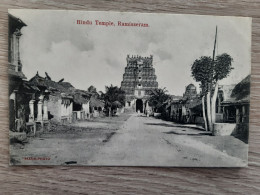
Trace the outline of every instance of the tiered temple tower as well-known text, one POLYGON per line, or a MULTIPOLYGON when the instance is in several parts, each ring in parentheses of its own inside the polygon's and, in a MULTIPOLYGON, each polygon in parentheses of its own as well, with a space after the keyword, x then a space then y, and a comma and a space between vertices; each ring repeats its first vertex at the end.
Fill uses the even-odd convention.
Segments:
POLYGON ((125 69, 125 73, 123 75, 123 80, 121 83, 121 89, 125 91, 126 93, 126 100, 125 107, 128 108, 132 108, 136 111, 140 110, 140 112, 143 112, 145 107, 146 100, 148 99, 149 95, 149 91, 158 88, 158 83, 156 80, 157 78, 155 74, 155 70, 153 67, 153 56, 147 57, 135 56, 131 56, 127 55, 127 65, 125 69))

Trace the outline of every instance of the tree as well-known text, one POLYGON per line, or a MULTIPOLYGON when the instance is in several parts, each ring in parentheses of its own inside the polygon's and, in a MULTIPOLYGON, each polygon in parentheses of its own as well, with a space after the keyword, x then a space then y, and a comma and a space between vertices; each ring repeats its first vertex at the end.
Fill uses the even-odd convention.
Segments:
POLYGON ((211 119, 210 114, 210 107, 209 102, 210 104, 209 97, 209 84, 211 83, 213 76, 213 62, 211 58, 207 56, 203 56, 199 59, 195 60, 195 61, 192 65, 191 70, 193 78, 198 82, 200 82, 200 86, 202 91, 202 107, 203 105, 202 111, 203 109, 203 115, 205 126, 206 132, 208 129, 208 127, 211 122, 210 119, 211 119), (207 102, 205 98, 205 97, 207 97, 207 102), (205 102, 207 103, 205 106, 205 102), (206 106, 207 104, 207 108, 206 106), (207 113, 207 117, 206 115, 207 113))
POLYGON ((92 84, 87 90, 89 92, 95 94, 93 93, 97 93, 97 91, 96 86, 95 88, 92 84))
POLYGON ((193 78, 198 82, 200 82, 200 86, 202 91, 202 96, 203 116, 205 124, 205 129, 208 130, 212 131, 212 124, 215 123, 215 113, 216 101, 218 90, 218 84, 219 80, 223 80, 222 79, 227 77, 233 68, 232 66, 232 62, 233 60, 230 55, 229 55, 225 53, 216 57, 216 60, 214 60, 210 57, 206 56, 203 56, 199 59, 195 60, 191 67, 191 70, 193 78), (212 96, 212 93, 213 89, 214 91, 212 96), (205 103, 206 101, 206 105, 205 107, 205 103))
POLYGON ((233 60, 231 56, 225 53, 216 57, 216 59, 213 64, 214 65, 213 70, 214 72, 213 81, 214 92, 212 98, 211 105, 212 119, 212 123, 215 123, 216 121, 215 117, 216 103, 217 96, 218 90, 218 82, 223 79, 227 77, 233 68, 232 66, 232 62, 233 60))
POLYGON ((166 88, 160 88, 152 90, 149 93, 150 96, 148 100, 149 104, 152 106, 156 113, 157 112, 161 112, 164 110, 161 110, 162 106, 170 97, 167 93, 168 91, 167 92, 166 88))
POLYGON ((111 112, 115 109, 124 105, 125 101, 125 92, 120 88, 111 84, 110 86, 105 86, 106 92, 103 94, 105 102, 105 107, 109 112, 109 116, 111 116, 111 112))

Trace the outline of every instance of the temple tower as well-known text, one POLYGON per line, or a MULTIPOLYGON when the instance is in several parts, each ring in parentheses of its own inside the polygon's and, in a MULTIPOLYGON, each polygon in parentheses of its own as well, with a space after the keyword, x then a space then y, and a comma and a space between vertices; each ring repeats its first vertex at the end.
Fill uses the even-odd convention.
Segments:
POLYGON ((155 70, 153 67, 153 56, 147 57, 135 56, 131 56, 127 55, 127 65, 125 69, 125 73, 123 75, 123 80, 121 83, 121 89, 125 91, 126 93, 126 100, 125 107, 128 108, 132 108, 136 111, 140 110, 140 112, 143 112, 145 107, 146 100, 148 99, 149 95, 149 91, 158 88, 158 83, 156 80, 157 78, 155 74, 155 70))

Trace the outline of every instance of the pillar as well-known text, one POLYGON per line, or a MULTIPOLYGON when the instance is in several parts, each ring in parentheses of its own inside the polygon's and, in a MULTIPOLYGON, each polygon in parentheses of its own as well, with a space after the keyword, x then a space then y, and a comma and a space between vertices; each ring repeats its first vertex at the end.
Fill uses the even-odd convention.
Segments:
POLYGON ((245 110, 245 106, 243 104, 242 109, 242 123, 246 122, 246 115, 245 110))
POLYGON ((227 108, 226 112, 227 116, 226 114, 226 119, 228 122, 229 118, 229 109, 227 108))
POLYGON ((38 110, 37 117, 37 121, 42 121, 42 104, 43 104, 41 100, 38 102, 38 108, 37 106, 38 110))
POLYGON ((226 122, 226 115, 225 110, 225 106, 223 106, 223 122, 226 122))
POLYGON ((240 118, 239 109, 240 108, 236 107, 236 123, 238 124, 240 122, 240 118))
POLYGON ((221 105, 220 102, 221 104, 220 99, 218 96, 218 113, 221 113, 221 105))
POLYGON ((47 105, 47 101, 44 101, 43 106, 43 120, 48 120, 48 112, 47 105))
POLYGON ((42 121, 43 117, 42 115, 43 105, 43 96, 40 96, 39 99, 37 109, 38 107, 37 120, 38 121, 42 121))
POLYGON ((16 127, 15 119, 17 118, 16 103, 16 94, 17 90, 14 90, 12 93, 11 95, 10 93, 9 102, 10 100, 9 104, 10 108, 9 106, 9 116, 10 114, 9 118, 10 116, 9 121, 9 126, 10 130, 15 131, 16 127))
POLYGON ((19 50, 19 39, 21 35, 21 33, 19 29, 16 29, 16 30, 13 35, 13 62, 16 67, 15 66, 15 71, 18 72, 18 67, 20 59, 19 50))
POLYGON ((30 112, 29 117, 29 122, 34 122, 34 104, 35 100, 30 100, 29 105, 30 112))

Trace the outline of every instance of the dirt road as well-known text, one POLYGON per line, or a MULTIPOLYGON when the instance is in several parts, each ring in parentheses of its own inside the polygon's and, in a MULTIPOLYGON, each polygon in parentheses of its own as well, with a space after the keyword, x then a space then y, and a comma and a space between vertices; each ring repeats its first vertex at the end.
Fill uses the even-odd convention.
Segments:
POLYGON ((93 160, 89 160, 89 164, 96 165, 112 165, 143 166, 147 165, 150 166, 228 166, 244 166, 247 156, 241 156, 242 150, 247 150, 247 145, 232 136, 218 137, 209 136, 203 131, 163 121, 159 119, 143 117, 135 114, 130 117, 111 139, 111 140, 102 147, 100 151, 93 156, 93 160), (237 153, 233 153, 235 147, 242 149, 237 153))
POLYGON ((241 141, 231 136, 211 136, 204 131, 171 122, 167 122, 162 120, 151 117, 139 116, 135 114, 130 115, 126 114, 120 116, 111 118, 99 118, 92 121, 87 121, 81 122, 67 126, 62 126, 54 131, 46 132, 38 137, 29 139, 29 142, 24 145, 11 145, 10 147, 12 164, 41 165, 113 165, 138 166, 223 166, 227 167, 232 166, 244 166, 247 158, 247 153, 248 145, 241 141), (43 161, 41 158, 49 158, 43 161), (35 160, 30 158, 39 158, 35 160))

